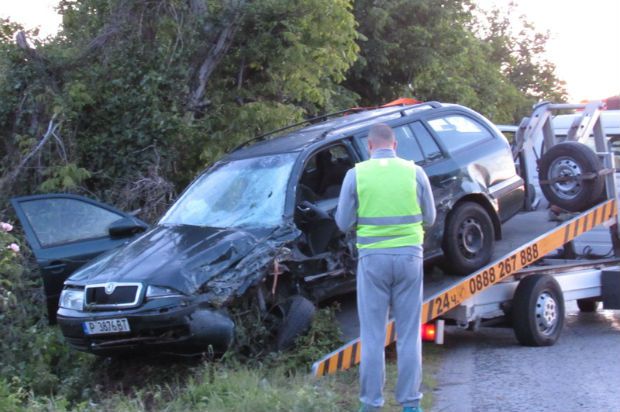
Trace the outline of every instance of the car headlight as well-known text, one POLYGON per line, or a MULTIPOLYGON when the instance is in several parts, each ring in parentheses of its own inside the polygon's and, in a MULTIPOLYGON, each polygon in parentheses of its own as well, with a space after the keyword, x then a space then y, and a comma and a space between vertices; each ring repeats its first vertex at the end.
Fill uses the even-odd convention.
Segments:
POLYGON ((77 310, 82 310, 84 303, 84 291, 75 289, 64 289, 61 293, 59 301, 59 306, 63 308, 77 310))
POLYGON ((182 296, 182 294, 175 290, 170 288, 157 286, 149 285, 146 292, 146 298, 160 298, 174 296, 182 296))

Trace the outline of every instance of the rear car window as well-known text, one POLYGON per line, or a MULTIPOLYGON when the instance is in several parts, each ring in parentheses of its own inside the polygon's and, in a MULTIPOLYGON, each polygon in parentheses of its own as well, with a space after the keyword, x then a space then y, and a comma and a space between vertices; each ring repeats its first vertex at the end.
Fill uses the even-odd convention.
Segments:
POLYGON ((474 144, 490 139, 493 137, 489 131, 473 119, 460 115, 451 115, 433 119, 428 121, 429 126, 434 130, 438 137, 444 144, 449 151, 453 152, 474 144))

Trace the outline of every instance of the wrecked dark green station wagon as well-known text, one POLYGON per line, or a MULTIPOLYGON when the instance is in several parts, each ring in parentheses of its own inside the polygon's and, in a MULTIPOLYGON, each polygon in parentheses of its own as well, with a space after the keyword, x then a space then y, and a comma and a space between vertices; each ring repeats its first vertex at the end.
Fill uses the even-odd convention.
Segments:
POLYGON ((42 271, 51 320, 56 319, 68 343, 76 349, 98 354, 148 350, 196 353, 207 350, 226 351, 233 339, 235 326, 229 311, 241 302, 251 302, 266 318, 278 314, 273 339, 279 349, 287 346, 308 327, 315 305, 320 301, 355 290, 355 235, 339 233, 332 217, 345 171, 369 157, 365 143, 369 126, 380 121, 393 127, 398 143, 398 155, 424 167, 433 188, 438 216, 434 227, 426 228, 425 259, 442 262, 452 273, 465 275, 489 262, 495 239, 501 238, 501 223, 516 214, 524 204, 523 180, 516 173, 509 144, 495 126, 476 112, 458 105, 430 102, 421 104, 351 110, 334 117, 324 116, 273 135, 257 137, 231 152, 195 179, 154 227, 112 207, 78 196, 59 194, 15 198, 11 201, 42 271))

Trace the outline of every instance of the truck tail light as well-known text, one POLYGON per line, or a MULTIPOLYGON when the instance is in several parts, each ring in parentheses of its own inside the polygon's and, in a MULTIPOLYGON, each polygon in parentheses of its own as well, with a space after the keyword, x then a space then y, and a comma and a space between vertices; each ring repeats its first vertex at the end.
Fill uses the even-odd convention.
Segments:
POLYGON ((444 344, 444 320, 440 319, 433 323, 427 323, 422 325, 422 340, 425 341, 433 342, 437 344, 444 344))
POLYGON ((427 324, 423 324, 422 327, 422 340, 425 341, 433 342, 435 341, 436 333, 436 325, 433 323, 429 323, 427 324))

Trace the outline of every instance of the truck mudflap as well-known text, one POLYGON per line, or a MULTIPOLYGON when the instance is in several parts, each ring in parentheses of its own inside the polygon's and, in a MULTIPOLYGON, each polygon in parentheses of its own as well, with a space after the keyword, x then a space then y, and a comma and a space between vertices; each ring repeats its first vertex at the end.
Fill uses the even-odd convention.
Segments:
MULTIPOLYGON (((510 278, 523 268, 541 259, 546 255, 586 232, 601 224, 613 225, 618 213, 617 200, 611 199, 599 204, 517 248, 474 273, 457 281, 443 290, 428 298, 423 302, 422 315, 422 323, 427 323, 451 310, 473 296, 493 285, 510 278)), ((317 377, 334 374, 339 371, 346 370, 360 363, 361 342, 358 338, 344 345, 315 362, 312 367, 312 374, 317 377)), ((394 320, 390 319, 387 326, 385 347, 396 341, 394 320)))

